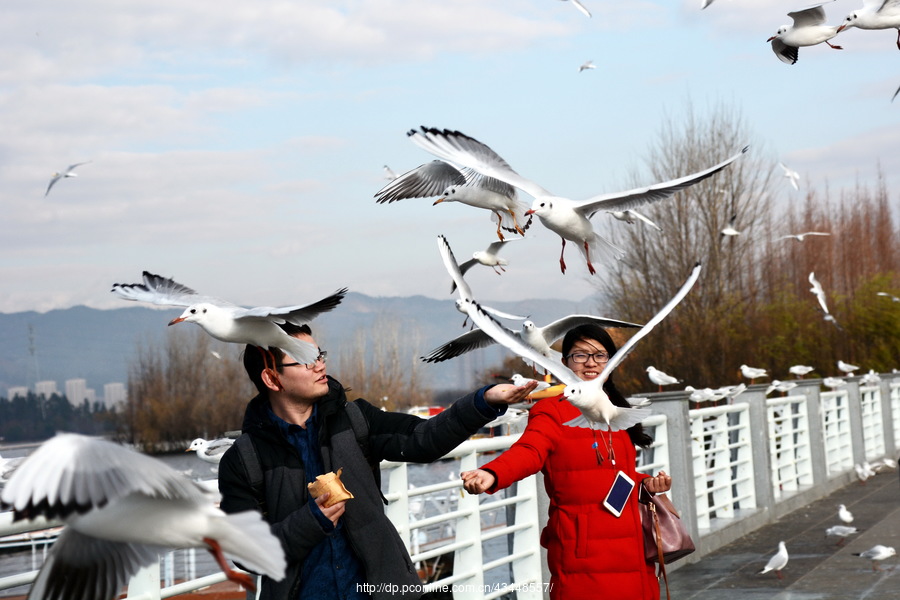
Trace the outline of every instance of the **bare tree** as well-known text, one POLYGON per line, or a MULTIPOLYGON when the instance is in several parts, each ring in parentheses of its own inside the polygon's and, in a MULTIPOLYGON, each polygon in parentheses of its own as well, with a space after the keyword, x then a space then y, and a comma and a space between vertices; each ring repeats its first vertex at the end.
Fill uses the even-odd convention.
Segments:
POLYGON ((420 370, 421 366, 418 357, 421 353, 421 344, 418 332, 407 323, 401 323, 399 319, 379 316, 370 330, 361 329, 356 332, 353 345, 342 349, 340 355, 340 381, 352 390, 351 397, 361 397, 386 410, 397 410, 419 405, 431 404, 431 391, 423 386, 420 370))
MULTIPOLYGON (((752 150, 718 174, 663 201, 644 207, 642 211, 662 228, 661 232, 639 225, 616 227, 611 236, 628 251, 623 261, 608 266, 609 275, 600 276, 597 283, 617 317, 642 322, 657 312, 683 283, 696 261, 703 263, 701 280, 675 313, 655 330, 652 338, 640 346, 619 377, 620 384, 630 380, 635 386, 647 379, 640 374, 649 363, 695 382, 721 381, 723 370, 730 367, 733 350, 723 337, 743 320, 759 295, 758 276, 762 269, 758 240, 766 237, 771 206, 772 168, 754 145, 752 150), (727 237, 721 233, 729 225, 741 234, 727 237), (689 363, 683 360, 687 353, 694 359, 689 363)), ((739 117, 721 106, 702 119, 690 108, 685 119, 667 121, 646 161, 653 181, 669 180, 708 168, 752 142, 739 117)), ((647 184, 647 176, 635 180, 635 186, 647 184)))
POLYGON ((197 437, 211 437, 229 430, 240 429, 245 406, 253 394, 252 386, 245 374, 239 356, 241 348, 235 345, 217 342, 201 331, 168 331, 164 347, 152 342, 140 344, 136 358, 129 368, 128 395, 124 413, 127 428, 126 437, 150 451, 166 449, 197 437))

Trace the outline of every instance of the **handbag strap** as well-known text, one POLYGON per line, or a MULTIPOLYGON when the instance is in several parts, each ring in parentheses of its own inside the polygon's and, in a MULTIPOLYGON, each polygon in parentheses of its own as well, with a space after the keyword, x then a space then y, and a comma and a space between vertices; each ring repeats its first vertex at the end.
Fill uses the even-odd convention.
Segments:
POLYGON ((648 507, 652 513, 657 545, 658 559, 660 567, 660 571, 664 580, 666 591, 666 596, 667 600, 671 600, 665 564, 664 552, 663 550, 659 520, 656 506, 652 500, 648 503, 648 507))

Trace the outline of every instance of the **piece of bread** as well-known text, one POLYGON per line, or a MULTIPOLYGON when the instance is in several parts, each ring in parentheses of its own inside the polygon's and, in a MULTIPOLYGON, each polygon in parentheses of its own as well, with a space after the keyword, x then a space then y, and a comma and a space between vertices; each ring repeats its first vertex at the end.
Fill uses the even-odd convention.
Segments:
POLYGON ((331 472, 317 476, 315 481, 308 484, 308 489, 310 494, 313 498, 317 498, 322 495, 330 492, 330 496, 325 502, 323 506, 327 508, 341 501, 355 498, 346 488, 340 480, 340 476, 343 468, 339 468, 337 473, 331 472))
POLYGON ((550 397, 554 397, 560 395, 564 390, 566 386, 563 384, 558 384, 560 385, 555 385, 540 391, 533 392, 527 396, 532 400, 536 400, 550 397))

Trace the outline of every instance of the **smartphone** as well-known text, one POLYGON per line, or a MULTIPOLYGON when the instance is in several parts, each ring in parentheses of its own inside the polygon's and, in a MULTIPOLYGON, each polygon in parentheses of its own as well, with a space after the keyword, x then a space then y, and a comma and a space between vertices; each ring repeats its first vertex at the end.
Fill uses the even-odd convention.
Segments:
POLYGON ((635 486, 635 482, 627 475, 623 471, 618 471, 615 480, 606 497, 602 505, 618 518, 624 509, 629 498, 635 486))

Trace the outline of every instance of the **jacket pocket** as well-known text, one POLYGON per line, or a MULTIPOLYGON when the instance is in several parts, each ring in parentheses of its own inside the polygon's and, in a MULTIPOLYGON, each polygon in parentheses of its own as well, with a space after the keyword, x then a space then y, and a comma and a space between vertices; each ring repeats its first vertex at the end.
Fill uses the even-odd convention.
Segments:
POLYGON ((585 558, 588 554, 588 545, 589 533, 588 523, 589 515, 584 513, 575 514, 575 554, 576 558, 585 558))

